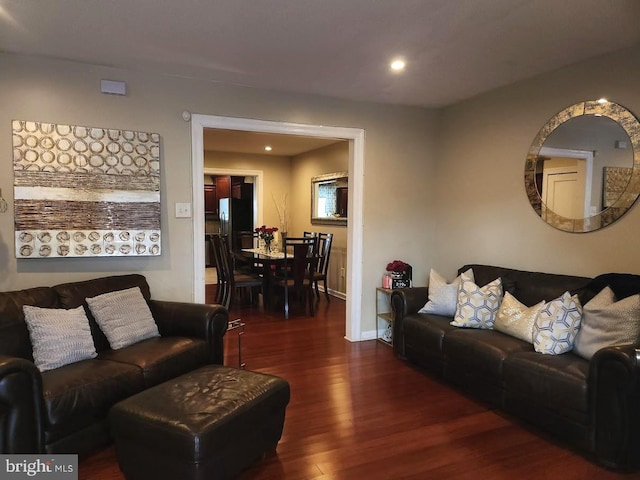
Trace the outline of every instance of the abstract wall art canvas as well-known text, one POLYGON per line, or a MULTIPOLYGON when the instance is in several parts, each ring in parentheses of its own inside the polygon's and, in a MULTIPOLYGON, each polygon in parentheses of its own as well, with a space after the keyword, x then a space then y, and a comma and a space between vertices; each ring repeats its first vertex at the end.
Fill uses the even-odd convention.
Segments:
POLYGON ((15 237, 16 258, 157 256, 161 254, 160 201, 160 136, 155 133, 15 120, 12 122, 13 142, 15 237))

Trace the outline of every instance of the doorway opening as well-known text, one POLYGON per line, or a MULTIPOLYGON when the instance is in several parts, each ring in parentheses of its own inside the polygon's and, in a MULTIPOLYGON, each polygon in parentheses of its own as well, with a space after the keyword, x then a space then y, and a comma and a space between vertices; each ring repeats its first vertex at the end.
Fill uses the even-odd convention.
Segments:
MULTIPOLYGON (((364 156, 364 129, 300 124, 194 114, 191 118, 192 153, 193 203, 194 274, 193 285, 195 302, 203 303, 205 296, 205 273, 204 250, 201 239, 204 238, 204 198, 202 194, 204 187, 204 130, 208 128, 305 136, 343 139, 349 141, 349 161, 350 195, 347 234, 347 269, 350 273, 347 283, 345 338, 350 341, 358 341, 362 339, 361 329, 363 256, 362 252, 363 246, 362 228, 364 156)), ((259 185, 256 189, 256 199, 258 206, 258 224, 262 223, 262 213, 261 206, 265 202, 263 188, 259 185)))

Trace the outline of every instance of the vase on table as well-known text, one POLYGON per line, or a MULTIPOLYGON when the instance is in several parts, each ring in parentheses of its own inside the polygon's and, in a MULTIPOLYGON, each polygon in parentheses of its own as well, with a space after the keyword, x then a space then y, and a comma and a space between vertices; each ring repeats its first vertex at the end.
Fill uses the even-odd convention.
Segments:
POLYGON ((264 241, 264 245, 265 253, 270 254, 271 252, 271 248, 272 240, 265 239, 264 241))

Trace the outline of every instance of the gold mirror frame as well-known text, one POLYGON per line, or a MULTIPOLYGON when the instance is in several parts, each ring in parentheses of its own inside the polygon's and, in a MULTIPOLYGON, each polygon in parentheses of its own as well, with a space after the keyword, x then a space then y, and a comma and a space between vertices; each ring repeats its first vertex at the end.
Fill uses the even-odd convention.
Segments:
POLYGON ((317 216, 319 196, 317 190, 319 185, 327 183, 346 184, 348 193, 348 172, 335 172, 316 176, 311 178, 311 224, 330 225, 334 225, 347 226, 347 215, 342 216, 338 215, 321 217, 317 216))
POLYGON ((526 192, 530 203, 535 211, 546 223, 560 230, 575 233, 583 233, 597 230, 613 223, 625 214, 635 202, 640 194, 640 124, 634 115, 625 108, 618 104, 600 100, 578 102, 563 110, 551 118, 543 127, 537 135, 532 143, 527 156, 524 176, 526 192), (630 139, 633 152, 633 165, 630 179, 625 189, 613 203, 597 214, 586 218, 576 219, 561 216, 547 208, 543 202, 536 185, 536 165, 540 157, 540 151, 550 134, 561 125, 573 118, 584 115, 605 116, 613 120, 623 128, 630 139))

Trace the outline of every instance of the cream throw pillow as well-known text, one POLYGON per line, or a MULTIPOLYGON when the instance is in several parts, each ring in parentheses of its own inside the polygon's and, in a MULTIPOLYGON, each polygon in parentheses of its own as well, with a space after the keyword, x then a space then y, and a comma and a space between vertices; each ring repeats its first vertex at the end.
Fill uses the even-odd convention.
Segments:
POLYGON ((506 292, 497 314, 494 325, 494 329, 527 342, 533 345, 533 325, 538 314, 545 304, 544 300, 531 307, 528 307, 524 305, 508 292, 506 292))
MULTIPOLYGON (((453 317, 456 311, 458 290, 461 280, 461 276, 459 276, 448 285, 445 278, 433 269, 430 269, 428 301, 419 311, 419 313, 428 313, 453 317)), ((473 269, 469 269, 464 273, 474 282, 473 269)))
POLYGON ((86 314, 82 306, 70 310, 60 309, 49 309, 24 305, 23 310, 32 345, 34 361, 37 368, 42 372, 80 361, 96 357, 97 355, 86 314))
POLYGON ((112 292, 86 299, 92 314, 107 338, 112 349, 120 349, 146 339, 159 336, 157 326, 147 304, 138 286, 129 289, 112 292))
POLYGON ((495 318, 503 297, 503 292, 501 278, 498 278, 483 287, 479 287, 465 272, 461 276, 461 283, 458 290, 456 311, 453 321, 449 323, 454 326, 461 327, 484 329, 492 329, 494 324, 495 318))
POLYGON ((640 294, 632 295, 617 302, 613 290, 607 286, 584 306, 581 327, 575 339, 574 348, 575 353, 588 360, 600 349, 608 346, 626 344, 637 344, 640 339, 640 294))
POLYGON ((582 315, 582 307, 577 295, 571 296, 569 292, 565 292, 562 296, 550 302, 546 303, 539 313, 534 324, 533 335, 533 343, 535 351, 541 353, 555 355, 565 353, 569 351, 573 348, 575 337, 580 327, 582 315))

